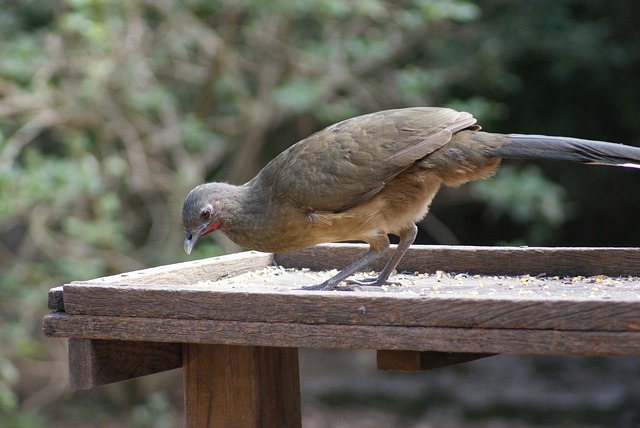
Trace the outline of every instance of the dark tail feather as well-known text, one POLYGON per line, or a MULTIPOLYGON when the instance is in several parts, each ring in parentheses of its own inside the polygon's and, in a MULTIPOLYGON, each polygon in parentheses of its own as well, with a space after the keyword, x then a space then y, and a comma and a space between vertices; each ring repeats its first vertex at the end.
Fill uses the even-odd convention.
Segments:
POLYGON ((506 136, 510 142, 490 152, 491 156, 507 158, 522 158, 556 160, 627 167, 640 168, 640 148, 613 143, 572 138, 537 135, 511 134, 506 136))

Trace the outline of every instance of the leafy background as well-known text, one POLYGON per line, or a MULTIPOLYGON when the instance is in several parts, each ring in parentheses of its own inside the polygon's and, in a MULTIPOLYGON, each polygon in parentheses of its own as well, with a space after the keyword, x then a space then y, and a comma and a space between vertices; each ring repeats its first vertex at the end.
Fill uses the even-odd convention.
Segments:
MULTIPOLYGON (((252 177, 269 159, 298 140, 331 123, 360 113, 417 105, 448 106, 473 112, 485 130, 574 136, 640 145, 640 32, 640 3, 630 0, 451 1, 437 0, 311 0, 307 1, 203 0, 116 1, 112 0, 6 0, 0 9, 0 339, 0 425, 9 427, 76 426, 175 426, 181 419, 179 378, 169 375, 107 387, 81 394, 69 392, 64 341, 43 339, 41 330, 48 288, 67 282, 186 260, 181 244, 180 207, 187 190, 208 179, 240 183, 252 177)), ((434 202, 432 213, 421 225, 420 243, 563 245, 637 245, 640 241, 640 175, 635 171, 547 163, 509 162, 494 179, 454 190, 444 189, 434 202)), ((208 257, 239 249, 219 236, 199 244, 192 257, 208 257)), ((537 376, 576 361, 534 359, 543 369, 531 371, 537 376)), ((527 422, 527 417, 500 409, 479 419, 506 418, 527 422)), ((331 409, 310 407, 308 420, 322 424, 331 409)), ((598 359, 593 364, 599 368, 620 366, 639 371, 637 365, 598 359)), ((465 369, 444 369, 445 377, 465 369)), ((456 423, 473 424, 461 416, 456 423)))

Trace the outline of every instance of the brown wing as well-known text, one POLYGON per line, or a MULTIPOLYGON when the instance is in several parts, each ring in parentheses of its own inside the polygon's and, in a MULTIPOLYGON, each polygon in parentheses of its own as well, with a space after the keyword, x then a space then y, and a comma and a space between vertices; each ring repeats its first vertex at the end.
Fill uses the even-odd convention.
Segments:
POLYGON ((447 144, 454 133, 473 125, 476 121, 471 114, 444 108, 410 108, 383 111, 349 119, 330 126, 297 143, 271 161, 255 179, 271 184, 270 191, 273 198, 286 198, 305 209, 338 212, 359 204, 379 192, 386 183, 415 162, 447 144))

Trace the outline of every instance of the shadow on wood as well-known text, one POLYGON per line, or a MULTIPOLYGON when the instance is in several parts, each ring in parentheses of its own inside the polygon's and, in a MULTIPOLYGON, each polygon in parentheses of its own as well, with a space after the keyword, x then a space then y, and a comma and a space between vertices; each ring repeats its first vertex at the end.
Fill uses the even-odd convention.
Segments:
POLYGON ((95 387, 177 368, 182 365, 181 350, 181 343, 141 342, 110 340, 76 339, 71 337, 68 342, 69 354, 70 384, 72 389, 89 389, 95 387))
POLYGON ((422 351, 409 351, 377 350, 377 369, 385 371, 403 371, 407 372, 424 371, 473 361, 479 359, 497 355, 492 353, 460 353, 454 352, 422 351))

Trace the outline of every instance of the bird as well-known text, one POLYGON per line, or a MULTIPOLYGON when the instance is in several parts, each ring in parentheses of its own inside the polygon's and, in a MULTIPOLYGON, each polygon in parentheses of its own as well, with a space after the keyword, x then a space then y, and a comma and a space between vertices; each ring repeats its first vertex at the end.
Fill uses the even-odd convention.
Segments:
POLYGON ((271 160, 254 178, 242 185, 214 182, 202 184, 192 189, 185 198, 182 211, 182 220, 185 232, 184 249, 189 255, 199 238, 218 229, 237 244, 248 249, 274 253, 291 251, 323 243, 361 240, 369 245, 368 251, 325 282, 302 288, 310 290, 350 290, 359 286, 381 286, 391 284, 389 278, 417 235, 417 223, 427 214, 431 202, 442 185, 457 187, 465 183, 488 178, 494 174, 503 158, 540 159, 635 168, 640 168, 640 148, 621 144, 557 136, 491 133, 482 131, 472 114, 441 107, 415 107, 379 111, 347 119, 327 127, 296 143, 271 160), (378 276, 359 280, 349 278, 390 251, 389 235, 399 236, 399 243, 378 276))

